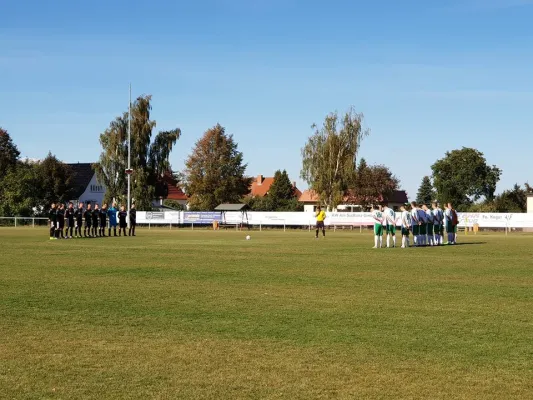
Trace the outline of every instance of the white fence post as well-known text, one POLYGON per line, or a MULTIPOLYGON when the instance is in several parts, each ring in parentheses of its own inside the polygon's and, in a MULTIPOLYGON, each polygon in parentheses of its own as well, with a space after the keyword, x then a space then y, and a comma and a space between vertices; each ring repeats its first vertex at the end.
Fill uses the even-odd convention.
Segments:
POLYGON ((14 218, 14 224, 16 228, 17 226, 17 217, 14 218))

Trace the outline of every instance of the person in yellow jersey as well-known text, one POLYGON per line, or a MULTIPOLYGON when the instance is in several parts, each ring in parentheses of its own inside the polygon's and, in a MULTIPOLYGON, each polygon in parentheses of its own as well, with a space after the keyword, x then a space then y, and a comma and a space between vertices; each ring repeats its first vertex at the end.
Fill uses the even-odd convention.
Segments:
POLYGON ((326 219, 326 215, 324 211, 322 210, 320 204, 317 208, 315 216, 316 218, 316 233, 315 238, 318 239, 319 237, 319 232, 321 228, 323 235, 324 238, 325 236, 325 229, 324 220, 326 219))

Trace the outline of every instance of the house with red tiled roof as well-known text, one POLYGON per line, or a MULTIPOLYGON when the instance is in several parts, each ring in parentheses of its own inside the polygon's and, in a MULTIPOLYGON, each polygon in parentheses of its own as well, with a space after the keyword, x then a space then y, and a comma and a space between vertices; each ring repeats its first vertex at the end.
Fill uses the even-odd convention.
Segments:
MULTIPOLYGON (((250 193, 249 195, 253 197, 263 197, 267 195, 271 185, 274 181, 274 177, 265 177, 262 175, 258 175, 253 181, 251 187, 250 193)), ((292 183, 295 193, 295 197, 299 198, 303 193, 296 187, 296 183, 294 182, 292 183)))
MULTIPOLYGON (((352 191, 347 191, 344 197, 344 202, 332 211, 344 211, 348 212, 361 211, 362 206, 358 204, 360 202, 357 194, 352 191)), ((320 203, 320 198, 317 193, 312 190, 305 190, 299 198, 299 202, 303 203, 305 212, 316 211, 316 206, 320 203)), ((379 202, 387 201, 390 207, 396 210, 402 205, 408 202, 408 197, 406 192, 402 190, 395 190, 387 200, 382 196, 379 202)))

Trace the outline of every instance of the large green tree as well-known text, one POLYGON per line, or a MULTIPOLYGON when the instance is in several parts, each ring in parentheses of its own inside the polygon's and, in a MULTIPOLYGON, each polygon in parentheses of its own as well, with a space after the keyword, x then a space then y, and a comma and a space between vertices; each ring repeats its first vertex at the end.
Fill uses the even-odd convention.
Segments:
POLYGON ((353 204, 358 204, 365 208, 371 205, 383 202, 387 200, 399 186, 399 180, 385 165, 368 165, 363 157, 358 164, 354 180, 350 188, 347 192, 347 201, 353 204))
POLYGON ((463 147, 461 150, 455 150, 446 153, 444 158, 437 160, 432 166, 434 186, 437 192, 437 198, 442 203, 451 202, 457 210, 465 209, 474 201, 484 198, 489 201, 493 201, 496 186, 501 174, 501 170, 497 167, 488 165, 484 156, 481 152, 475 149, 463 147))
POLYGON ((267 197, 270 202, 273 211, 293 211, 297 206, 294 201, 295 197, 295 188, 286 171, 277 170, 274 175, 274 179, 268 191, 267 197))
POLYGON ((245 195, 249 193, 252 179, 244 175, 247 165, 243 163, 243 153, 238 151, 238 147, 232 135, 227 135, 224 128, 219 124, 212 128, 206 131, 202 138, 198 140, 192 152, 186 161, 185 180, 186 191, 189 196, 189 205, 191 210, 212 210, 221 203, 239 203, 245 195))
MULTIPOLYGON (((133 172, 131 179, 131 194, 138 210, 150 210, 153 198, 160 196, 164 197, 167 189, 160 183, 162 175, 171 171, 169 157, 174 145, 181 135, 180 129, 159 132, 152 141, 152 132, 157 122, 150 119, 151 108, 151 96, 139 96, 131 106, 131 165, 133 172)), ((99 161, 94 167, 99 181, 106 186, 106 192, 105 201, 111 202, 114 198, 122 202, 126 201, 127 177, 125 173, 128 163, 128 152, 127 148, 129 113, 125 112, 114 120, 106 131, 99 136, 102 149, 99 161)))
POLYGON ((72 169, 66 164, 57 159, 50 151, 45 159, 36 164, 40 190, 38 194, 42 206, 47 207, 51 204, 59 202, 63 203, 72 200, 73 190, 73 179, 74 177, 72 169))
POLYGON ((37 164, 22 162, 18 162, 16 168, 9 168, 0 182, 0 216, 31 216, 38 215, 41 207, 45 207, 44 201, 38 197, 42 192, 42 182, 40 181, 38 171, 39 165, 37 164))
POLYGON ((527 211, 527 194, 526 190, 519 185, 515 184, 512 190, 503 191, 500 195, 496 196, 494 200, 495 208, 497 212, 516 213, 522 213, 527 211))
POLYGON ((13 142, 8 132, 0 127, 0 181, 7 171, 12 168, 16 167, 17 161, 20 155, 20 153, 17 147, 13 142))
POLYGON ((335 207, 342 202, 346 191, 354 179, 356 168, 356 160, 361 141, 369 132, 362 128, 363 115, 355 112, 352 108, 341 117, 337 112, 329 114, 325 119, 323 125, 319 128, 313 124, 314 134, 308 140, 302 150, 302 165, 301 176, 309 185, 312 190, 317 193, 323 203, 329 208, 335 207))
POLYGON ((419 187, 416 200, 418 204, 424 204, 428 205, 435 200, 435 192, 431 180, 430 176, 424 176, 421 183, 420 187, 419 187))

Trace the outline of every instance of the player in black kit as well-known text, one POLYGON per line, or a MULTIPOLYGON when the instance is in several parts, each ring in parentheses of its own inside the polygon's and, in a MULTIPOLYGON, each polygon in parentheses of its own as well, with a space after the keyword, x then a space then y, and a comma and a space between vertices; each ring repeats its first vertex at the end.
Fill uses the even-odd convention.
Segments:
POLYGON ((69 202, 69 205, 65 212, 65 219, 67 224, 66 237, 72 239, 73 237, 73 230, 75 222, 75 212, 74 207, 72 202, 69 202))
POLYGON ((92 214, 91 205, 90 202, 87 206, 87 208, 84 213, 85 222, 84 233, 84 237, 91 237, 92 218, 92 214))
POLYGON ((132 204, 131 207, 129 215, 130 228, 129 229, 129 236, 135 236, 136 218, 136 213, 135 204, 132 204))
POLYGON ((64 204, 60 204, 59 208, 57 211, 57 224, 58 228, 56 231, 56 236, 59 240, 59 238, 64 239, 64 235, 65 217, 65 208, 64 204))
POLYGON ((128 215, 126 211, 124 206, 121 206, 118 214, 119 220, 119 235, 120 237, 123 231, 124 235, 125 237, 126 235, 127 221, 127 217, 128 215))
POLYGON ((92 214, 92 225, 93 237, 97 237, 99 232, 99 223, 100 215, 99 206, 96 202, 94 210, 92 214))
POLYGON ((105 237, 105 231, 107 224, 107 203, 104 203, 100 211, 100 221, 99 236, 105 237))
POLYGON ((84 211, 83 207, 83 203, 80 202, 78 207, 74 214, 75 220, 75 236, 79 238, 83 237, 82 236, 82 232, 83 216, 84 211))
POLYGON ((48 218, 49 223, 50 233, 50 240, 52 240, 56 239, 55 236, 55 232, 57 224, 57 214, 56 205, 53 203, 49 212, 49 220, 48 218))

